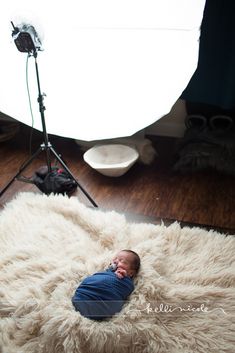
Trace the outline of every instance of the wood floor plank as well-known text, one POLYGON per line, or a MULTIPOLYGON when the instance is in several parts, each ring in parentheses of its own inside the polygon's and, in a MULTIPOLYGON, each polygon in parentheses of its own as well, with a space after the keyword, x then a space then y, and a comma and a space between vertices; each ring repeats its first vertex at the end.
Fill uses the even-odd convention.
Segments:
MULTIPOLYGON (((158 155, 153 164, 149 166, 137 163, 124 176, 117 178, 106 177, 93 170, 84 162, 82 157, 83 153, 77 144, 71 139, 49 136, 52 143, 57 153, 61 153, 69 168, 76 178, 101 208, 109 210, 113 209, 122 213, 137 215, 146 220, 176 220, 187 224, 202 225, 211 228, 221 228, 231 233, 235 233, 235 178, 231 176, 220 174, 214 171, 183 175, 173 172, 172 168, 176 144, 174 139, 154 137, 154 140, 158 155)), ((18 172, 23 162, 29 158, 29 129, 23 126, 17 136, 13 140, 0 144, 0 168, 1 172, 0 183, 0 190, 18 172)), ((12 199, 18 191, 29 191, 40 192, 35 186, 17 181, 16 180, 0 199, 1 208, 7 202, 12 199)), ((36 169, 45 164, 45 153, 41 152, 40 157, 32 162, 23 174, 27 176, 32 176, 36 169)), ((36 150, 42 142, 42 134, 35 132, 32 149, 36 150)), ((75 195, 83 202, 90 206, 89 202, 78 189, 75 195)))

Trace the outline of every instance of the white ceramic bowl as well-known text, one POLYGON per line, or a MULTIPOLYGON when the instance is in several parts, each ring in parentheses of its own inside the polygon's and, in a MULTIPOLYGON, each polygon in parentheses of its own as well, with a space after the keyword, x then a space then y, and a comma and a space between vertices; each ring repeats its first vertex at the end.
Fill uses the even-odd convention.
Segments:
POLYGON ((139 156, 139 154, 135 148, 126 145, 118 144, 106 144, 102 145, 96 145, 84 153, 83 157, 86 163, 99 172, 104 175, 113 177, 117 177, 122 175, 126 173, 134 163, 135 163, 139 156))

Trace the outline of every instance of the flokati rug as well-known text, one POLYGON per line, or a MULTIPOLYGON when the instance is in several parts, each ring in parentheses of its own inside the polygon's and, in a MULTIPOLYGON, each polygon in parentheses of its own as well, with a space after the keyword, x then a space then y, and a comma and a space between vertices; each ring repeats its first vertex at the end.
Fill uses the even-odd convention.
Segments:
POLYGON ((113 212, 108 212, 86 207, 74 197, 49 196, 31 193, 21 193, 0 212, 0 316, 0 353, 105 353, 137 352, 146 353, 216 353, 234 353, 235 343, 235 237, 195 228, 181 228, 177 222, 169 226, 128 222, 123 215, 113 212), (84 277, 105 268, 115 253, 124 247, 138 252, 141 258, 141 269, 135 280, 135 289, 121 312, 110 320, 99 322, 86 319, 73 309, 71 298, 78 284, 84 277))

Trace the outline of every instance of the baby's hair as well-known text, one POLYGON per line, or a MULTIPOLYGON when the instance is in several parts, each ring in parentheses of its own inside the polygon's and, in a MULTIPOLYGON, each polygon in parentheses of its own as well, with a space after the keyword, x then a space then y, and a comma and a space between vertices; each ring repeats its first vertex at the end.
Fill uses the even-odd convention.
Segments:
POLYGON ((130 253, 134 255, 134 259, 133 264, 134 269, 136 272, 137 274, 140 268, 140 258, 138 254, 134 251, 127 249, 125 249, 123 250, 122 251, 130 253))

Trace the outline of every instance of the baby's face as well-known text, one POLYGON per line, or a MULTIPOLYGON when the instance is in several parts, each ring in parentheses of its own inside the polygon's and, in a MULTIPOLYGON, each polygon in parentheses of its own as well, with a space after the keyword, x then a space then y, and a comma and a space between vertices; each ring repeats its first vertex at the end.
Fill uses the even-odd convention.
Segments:
POLYGON ((135 271, 133 268, 133 255, 130 253, 124 251, 120 251, 113 259, 112 261, 117 265, 117 269, 120 269, 125 270, 127 275, 132 277, 135 273, 135 271))

